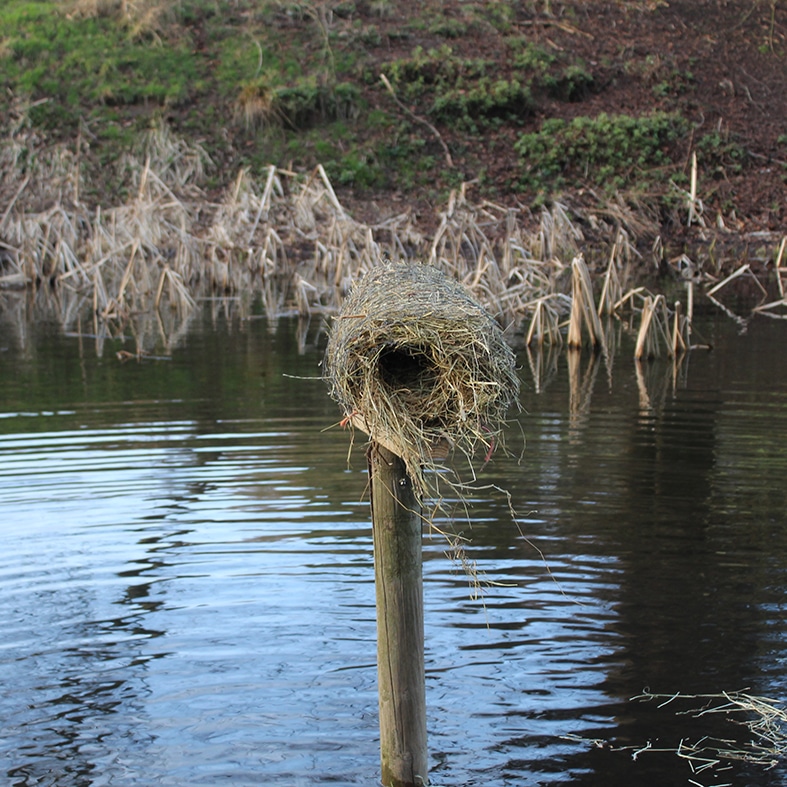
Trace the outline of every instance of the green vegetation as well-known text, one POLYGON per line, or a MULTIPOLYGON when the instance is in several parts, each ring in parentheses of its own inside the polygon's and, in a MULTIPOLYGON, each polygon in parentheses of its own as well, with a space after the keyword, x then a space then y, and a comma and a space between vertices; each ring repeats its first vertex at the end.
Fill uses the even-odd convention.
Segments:
POLYGON ((594 118, 578 117, 569 122, 558 119, 546 120, 538 132, 522 134, 515 145, 522 167, 521 186, 544 190, 555 189, 566 185, 570 179, 593 182, 611 189, 618 189, 648 177, 647 173, 670 164, 669 145, 676 140, 687 135, 689 123, 679 115, 659 112, 639 118, 624 115, 609 115, 602 113, 594 118))
MULTIPOLYGON (((206 145, 217 162, 231 154, 235 166, 251 165, 259 172, 273 160, 284 164, 285 156, 308 165, 314 164, 308 130, 320 124, 331 132, 333 123, 356 119, 364 106, 352 56, 337 56, 328 22, 311 3, 204 1, 173 5, 156 0, 141 0, 133 5, 109 0, 74 0, 64 3, 9 0, 0 4, 0 111, 46 132, 53 139, 69 140, 86 131, 92 159, 112 193, 120 186, 106 165, 118 162, 133 146, 138 135, 165 122, 206 145), (350 79, 337 77, 338 65, 350 79), (286 31, 286 45, 282 45, 282 30, 286 31)), ((381 183, 380 172, 370 172, 374 144, 344 150, 335 138, 333 168, 343 183, 366 186, 381 183)), ((353 15, 352 3, 333 7, 334 15, 353 15)))
POLYGON ((703 136, 697 141, 696 148, 697 154, 703 163, 703 168, 706 172, 710 172, 714 177, 727 177, 731 174, 739 174, 748 158, 746 151, 737 141, 726 134, 717 131, 703 136))
POLYGON ((3 43, 2 72, 0 79, 4 92, 49 99, 37 108, 35 116, 44 126, 74 125, 84 113, 101 112, 94 107, 146 104, 169 105, 185 102, 200 84, 199 68, 188 37, 164 41, 154 34, 129 28, 108 17, 65 16, 61 4, 52 2, 11 2, 5 4, 0 20, 0 39, 3 43))
POLYGON ((444 45, 425 52, 422 47, 416 47, 409 57, 395 60, 385 65, 384 71, 396 89, 406 100, 415 100, 427 95, 437 95, 472 84, 485 77, 493 62, 488 60, 459 58, 454 55, 451 46, 444 45))
POLYGON ((532 99, 529 89, 515 80, 494 80, 485 77, 479 80, 470 88, 459 87, 448 90, 436 97, 431 109, 431 114, 442 122, 461 121, 465 128, 473 132, 495 120, 512 121, 530 114, 533 107, 532 99))
POLYGON ((511 78, 495 78, 496 62, 487 59, 458 57, 448 44, 427 51, 417 46, 410 56, 392 61, 385 66, 384 72, 404 100, 423 102, 428 114, 443 123, 459 123, 464 130, 477 135, 489 126, 503 122, 518 123, 532 116, 538 105, 538 95, 542 94, 558 100, 573 101, 589 90, 594 79, 582 63, 552 54, 522 38, 508 38, 507 43, 512 55, 511 78))
POLYGON ((674 55, 650 54, 643 58, 631 60, 625 63, 624 70, 628 76, 640 79, 649 86, 654 98, 665 98, 683 95, 689 91, 694 83, 695 79, 692 71, 679 65, 674 55))
POLYGON ((593 75, 582 60, 569 57, 562 53, 561 57, 521 37, 507 39, 508 46, 512 50, 514 67, 520 72, 532 90, 543 92, 550 97, 562 101, 576 101, 589 92, 594 83, 593 75))
MULTIPOLYGON (((148 131, 165 128, 205 150, 214 165, 204 181, 209 188, 225 187, 242 167, 257 178, 271 165, 306 170, 321 162, 332 180, 364 197, 367 190, 395 189, 427 201, 443 198, 464 181, 472 181, 485 197, 517 189, 529 197, 550 194, 583 181, 619 188, 683 177, 690 148, 697 151, 703 176, 719 179, 752 171, 751 147, 721 131, 694 138, 686 130, 709 98, 701 51, 659 47, 654 39, 632 48, 597 48, 604 34, 585 3, 500 0, 425 1, 415 5, 396 0, 193 0, 186 3, 145 0, 0 0, 0 138, 13 141, 0 158, 23 166, 7 178, 10 195, 39 153, 61 144, 78 163, 83 184, 79 196, 94 201, 121 199, 132 189, 122 163, 148 131), (631 116, 600 113, 604 107, 624 106, 631 116), (642 105, 660 111, 639 117, 642 105), (663 169, 681 162, 683 174, 663 169), (623 104, 613 93, 624 87, 623 104)), ((612 3, 606 12, 622 25, 635 16, 667 13, 668 3, 612 3)), ((778 19, 769 14, 752 41, 754 57, 765 32, 770 54, 781 40, 778 19)), ((722 82, 718 93, 725 101, 735 96, 736 85, 722 82)), ((737 26, 756 22, 755 15, 734 18, 737 26)))

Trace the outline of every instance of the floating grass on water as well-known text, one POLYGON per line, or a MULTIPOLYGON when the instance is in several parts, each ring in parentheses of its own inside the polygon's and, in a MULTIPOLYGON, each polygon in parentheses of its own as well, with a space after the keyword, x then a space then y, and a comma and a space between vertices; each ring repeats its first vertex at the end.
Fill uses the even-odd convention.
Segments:
MULTIPOLYGON (((675 746, 655 746, 650 742, 640 746, 619 746, 602 739, 585 739, 580 736, 566 735, 565 739, 582 742, 614 752, 626 752, 635 760, 644 755, 657 752, 674 754, 687 761, 693 775, 729 769, 732 762, 742 762, 770 769, 780 764, 787 755, 787 710, 781 701, 749 694, 746 690, 714 694, 655 694, 647 692, 632 698, 632 701, 658 702, 658 708, 664 708, 680 702, 688 703, 690 707, 675 711, 676 715, 700 719, 711 716, 722 716, 732 724, 745 729, 749 739, 741 740, 731 732, 731 738, 703 736, 694 741, 682 737, 675 746)), ((689 779, 692 784, 699 783, 689 779)))
POLYGON ((738 760, 768 768, 775 767, 787 754, 787 710, 779 700, 752 695, 744 690, 714 694, 702 694, 694 695, 678 693, 671 695, 654 694, 646 692, 631 699, 642 701, 659 701, 658 708, 664 708, 679 700, 703 703, 684 710, 677 710, 676 714, 700 718, 711 715, 722 715, 731 722, 745 728, 753 739, 745 741, 726 740, 704 737, 693 743, 682 740, 674 753, 690 761, 694 769, 699 770, 715 767, 724 761, 738 760))

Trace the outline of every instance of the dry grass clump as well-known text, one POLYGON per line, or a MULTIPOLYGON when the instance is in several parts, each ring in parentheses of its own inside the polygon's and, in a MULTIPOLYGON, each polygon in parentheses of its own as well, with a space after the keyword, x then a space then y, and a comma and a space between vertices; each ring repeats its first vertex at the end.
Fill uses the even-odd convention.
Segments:
MULTIPOLYGON (((643 755, 653 753, 673 753, 687 762, 694 776, 704 775, 714 779, 720 779, 718 771, 729 771, 732 762, 742 762, 768 769, 773 768, 783 762, 787 753, 787 713, 781 701, 753 695, 744 690, 698 695, 678 693, 670 695, 655 694, 646 692, 631 699, 641 701, 659 701, 658 707, 663 708, 681 702, 689 708, 675 711, 676 715, 687 716, 700 719, 713 715, 723 717, 747 731, 748 740, 738 740, 733 737, 718 738, 705 735, 696 740, 682 738, 675 747, 653 745, 650 741, 641 746, 619 746, 602 739, 588 739, 573 735, 565 735, 565 739, 589 743, 594 747, 619 752, 627 752, 635 760, 643 755)), ((720 787, 729 787, 730 783, 725 777, 722 783, 717 783, 720 787)), ((699 782, 689 778, 689 783, 700 786, 699 782)))
POLYGON ((718 694, 690 695, 679 693, 668 695, 645 693, 632 699, 644 701, 660 701, 659 708, 665 707, 679 700, 701 701, 702 705, 675 712, 681 715, 688 715, 699 718, 711 715, 722 715, 732 722, 745 728, 752 737, 748 741, 722 740, 706 736, 695 742, 682 740, 675 753, 688 761, 694 773, 711 770, 726 762, 739 761, 750 763, 769 769, 779 764, 787 754, 787 712, 780 701, 752 695, 745 691, 731 691, 718 694))
POLYGON ((491 451, 503 425, 507 410, 517 399, 519 385, 514 356, 495 320, 460 284, 432 266, 420 263, 384 262, 374 267, 352 290, 332 325, 325 360, 325 374, 333 398, 341 405, 349 421, 403 459, 421 497, 428 490, 423 467, 431 467, 453 447, 471 458, 480 445, 491 451))

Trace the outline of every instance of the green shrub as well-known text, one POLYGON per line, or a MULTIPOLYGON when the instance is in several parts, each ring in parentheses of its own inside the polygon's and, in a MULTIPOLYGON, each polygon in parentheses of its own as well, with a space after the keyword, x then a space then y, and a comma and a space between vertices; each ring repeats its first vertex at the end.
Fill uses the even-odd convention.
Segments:
POLYGON ((516 69, 528 72, 533 75, 542 75, 547 73, 553 66, 557 59, 553 53, 523 38, 508 39, 508 46, 514 51, 513 64, 516 69))
POLYGON ((579 117, 569 122, 558 119, 546 120, 539 131, 521 135, 515 145, 521 164, 520 184, 524 187, 551 190, 559 188, 570 178, 618 188, 630 183, 635 177, 641 178, 644 172, 670 164, 669 145, 688 132, 688 122, 676 114, 658 112, 638 118, 627 115, 609 115, 603 113, 594 118, 579 117))
POLYGON ((564 68, 550 85, 550 92, 552 96, 561 100, 574 102, 581 99, 592 89, 594 82, 594 77, 586 68, 583 63, 575 63, 564 68))
POLYGON ((431 34, 451 39, 460 38, 466 35, 468 31, 468 27, 466 23, 460 20, 444 17, 431 22, 428 29, 431 34))
POLYGON ((427 151, 427 144, 423 137, 413 135, 409 137, 402 133, 394 133, 389 140, 381 141, 377 149, 377 157, 382 167, 395 182, 400 187, 407 190, 434 185, 435 176, 434 169, 439 160, 427 151))
POLYGON ((529 84, 533 90, 541 90, 551 97, 559 100, 574 101, 582 97, 592 86, 594 79, 584 63, 580 60, 574 61, 564 56, 559 57, 537 45, 520 38, 508 39, 508 45, 513 51, 513 65, 521 74, 521 78, 529 84))
POLYGON ((459 87, 437 94, 431 109, 431 114, 443 122, 459 120, 467 129, 474 130, 495 119, 509 121, 524 117, 533 112, 533 102, 529 89, 516 81, 498 80, 483 78, 467 88, 459 87))
POLYGON ((275 94, 277 106, 286 123, 294 129, 307 128, 318 121, 352 118, 357 114, 360 91, 356 86, 350 83, 340 83, 334 86, 318 84, 311 80, 305 80, 291 86, 283 86, 276 89, 275 94))
POLYGON ((393 61, 386 66, 384 70, 391 83, 404 98, 411 100, 419 98, 430 92, 440 93, 457 88, 460 81, 465 84, 484 77, 489 67, 489 62, 482 59, 465 59, 454 57, 451 47, 444 45, 439 48, 425 51, 420 47, 416 47, 409 58, 404 58, 393 61))
POLYGON ((730 174, 736 174, 741 172, 748 156, 744 148, 728 135, 717 132, 712 132, 701 137, 697 142, 695 147, 700 165, 703 170, 717 177, 725 177, 730 174))
POLYGON ((355 149, 350 151, 338 158, 325 164, 326 172, 331 180, 341 185, 363 189, 383 185, 385 177, 379 165, 370 153, 355 149))

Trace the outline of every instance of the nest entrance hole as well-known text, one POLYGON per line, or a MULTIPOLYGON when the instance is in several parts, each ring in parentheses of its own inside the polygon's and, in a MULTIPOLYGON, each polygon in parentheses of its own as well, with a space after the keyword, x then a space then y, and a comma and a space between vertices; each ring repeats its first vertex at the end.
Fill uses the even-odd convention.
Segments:
POLYGON ((385 348, 380 352, 377 363, 380 380, 393 391, 400 391, 404 389, 414 393, 422 393, 429 394, 437 383, 438 373, 437 368, 432 360, 420 346, 390 346, 385 348))

